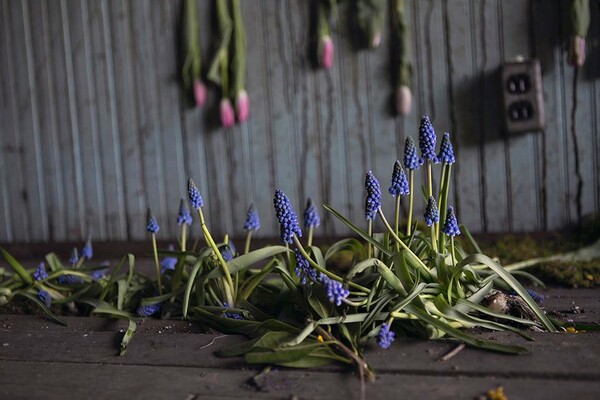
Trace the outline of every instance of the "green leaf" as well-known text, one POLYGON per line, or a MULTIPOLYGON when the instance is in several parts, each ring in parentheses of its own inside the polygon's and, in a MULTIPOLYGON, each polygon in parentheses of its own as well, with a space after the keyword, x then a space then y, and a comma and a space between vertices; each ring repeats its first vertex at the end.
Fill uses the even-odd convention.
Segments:
POLYGON ((200 258, 192 267, 192 269, 190 273, 189 278, 187 282, 183 300, 182 303, 182 308, 183 318, 187 318, 189 304, 189 300, 191 293, 193 287, 195 283, 196 276, 201 267, 203 262, 203 258, 200 258))
POLYGON ((459 225, 460 229, 463 234, 466 238, 468 243, 474 251, 476 253, 482 253, 481 249, 471 234, 467 227, 461 224, 459 225))
POLYGON ((58 323, 64 326, 68 326, 67 322, 61 319, 57 316, 41 301, 37 297, 25 292, 14 292, 14 296, 20 296, 24 297, 28 299, 38 306, 49 318, 58 323))
POLYGON ((461 268, 464 266, 475 263, 485 264, 497 274, 525 301, 532 311, 540 321, 546 330, 550 332, 556 332, 556 329, 550 320, 546 316, 529 294, 512 275, 501 266, 488 257, 482 254, 474 254, 467 257, 457 264, 457 268, 461 268))
POLYGON ((130 319, 129 321, 128 328, 124 335, 120 345, 120 350, 119 355, 122 356, 125 354, 127 347, 133 338, 133 336, 136 330, 137 326, 136 322, 134 320, 130 319))
MULTIPOLYGON (((237 257, 227 262, 227 266, 230 273, 233 274, 248 268, 258 262, 269 258, 275 255, 286 252, 291 252, 286 246, 268 246, 237 257)), ((213 270, 208 274, 207 279, 215 279, 224 276, 222 269, 218 268, 213 270)))
POLYGON ((47 264, 52 271, 56 271, 64 268, 62 264, 59 259, 55 253, 48 253, 45 257, 47 264))
POLYGON ((330 259, 334 255, 340 251, 344 250, 348 250, 352 251, 357 259, 364 259, 365 255, 364 248, 361 242, 353 238, 345 239, 337 242, 332 245, 327 250, 324 257, 326 261, 330 259))
POLYGON ((265 277, 265 276, 271 272, 277 260, 272 260, 274 261, 268 263, 265 267, 263 267, 259 273, 246 280, 238 294, 238 298, 247 300, 254 290, 261 282, 265 277))
POLYGON ((24 282, 28 284, 32 284, 33 280, 29 273, 25 269, 14 257, 7 252, 4 248, 0 247, 0 251, 5 259, 9 265, 15 272, 24 282))
POLYGON ((252 364, 276 364, 297 362, 303 358, 310 355, 317 349, 325 345, 326 342, 317 342, 310 344, 305 344, 289 347, 280 348, 270 351, 265 351, 249 352, 245 354, 245 362, 252 364))
POLYGON ((403 296, 407 296, 407 292, 403 286, 399 278, 381 261, 375 258, 371 258, 357 264, 349 271, 345 279, 349 281, 357 274, 361 273, 366 269, 370 267, 375 266, 378 272, 387 283, 396 291, 403 296))

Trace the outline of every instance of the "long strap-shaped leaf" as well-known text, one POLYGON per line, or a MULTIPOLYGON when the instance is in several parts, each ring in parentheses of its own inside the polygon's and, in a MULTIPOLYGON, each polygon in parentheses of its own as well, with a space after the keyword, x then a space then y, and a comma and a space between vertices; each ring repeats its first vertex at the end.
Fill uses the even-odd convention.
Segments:
POLYGON ((480 254, 474 254, 467 257, 457 264, 457 268, 461 268, 464 266, 475 263, 485 264, 497 274, 525 301, 532 311, 540 321, 546 330, 550 332, 556 332, 556 328, 539 307, 529 294, 513 276, 500 265, 487 256, 480 254))

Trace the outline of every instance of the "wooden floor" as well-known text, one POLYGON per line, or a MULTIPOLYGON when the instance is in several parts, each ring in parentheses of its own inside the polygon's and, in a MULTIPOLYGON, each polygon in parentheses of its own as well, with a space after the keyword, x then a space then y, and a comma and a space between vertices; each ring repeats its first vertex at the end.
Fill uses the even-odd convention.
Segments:
MULTIPOLYGON (((224 399, 245 398, 272 399, 358 399, 360 381, 353 372, 340 366, 332 366, 315 370, 295 370, 276 368, 259 376, 261 369, 245 365, 241 359, 224 359, 214 356, 213 351, 243 339, 233 336, 200 334, 197 327, 188 322, 147 320, 142 322, 125 356, 115 355, 125 325, 121 322, 95 318, 68 317, 69 327, 63 327, 39 317, 0 314, 0 399, 175 399, 188 400, 206 398, 224 399)), ((388 351, 373 346, 366 351, 366 358, 378 373, 375 382, 367 384, 367 399, 476 399, 490 389, 502 385, 507 399, 597 399, 600 395, 600 333, 533 334, 535 341, 530 343, 515 335, 503 333, 484 333, 485 337, 519 344, 531 349, 530 353, 522 356, 501 355, 467 348, 446 362, 439 359, 456 345, 448 341, 428 341, 397 339, 388 351)), ((567 315, 577 321, 600 322, 600 290, 573 290, 553 289, 546 292, 545 309, 569 312, 574 303, 584 313, 567 315)))

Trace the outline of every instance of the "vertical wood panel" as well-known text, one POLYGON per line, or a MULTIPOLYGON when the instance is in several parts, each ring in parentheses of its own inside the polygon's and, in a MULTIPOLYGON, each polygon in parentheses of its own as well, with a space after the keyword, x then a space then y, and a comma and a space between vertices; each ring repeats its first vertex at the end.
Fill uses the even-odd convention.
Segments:
MULTIPOLYGON (((251 103, 250 120, 225 131, 218 124, 219 89, 209 84, 207 106, 197 110, 181 87, 178 55, 182 2, 108 1, 56 1, 2 0, 0 10, 0 216, 5 222, 0 229, 0 242, 80 240, 92 231, 95 239, 145 239, 145 207, 152 207, 159 221, 163 238, 176 236, 175 215, 179 198, 186 195, 186 179, 193 176, 204 198, 207 221, 216 235, 241 236, 246 207, 254 201, 263 220, 259 237, 279 234, 272 207, 273 189, 281 187, 301 214, 307 197, 327 203, 360 224, 364 222, 364 172, 374 170, 386 192, 394 159, 401 159, 406 135, 417 139, 420 115, 429 114, 438 134, 451 132, 457 155, 452 196, 460 219, 473 231, 526 231, 558 228, 577 221, 579 210, 583 216, 600 210, 599 127, 598 39, 600 27, 591 25, 588 58, 574 86, 574 70, 565 63, 567 33, 560 21, 567 5, 536 0, 406 0, 414 63, 413 114, 395 118, 390 100, 393 89, 390 76, 389 19, 385 21, 381 48, 360 50, 347 18, 349 4, 341 4, 332 32, 336 51, 332 70, 315 69, 310 2, 242 1, 247 37, 247 86, 251 103), (498 68, 501 63, 518 55, 541 58, 547 123, 546 131, 507 136, 502 130, 498 68)), ((214 1, 197 0, 204 74, 214 51, 214 1)), ((324 213, 318 235, 348 234, 343 225, 324 213)), ((415 213, 419 219, 425 206, 418 194, 415 199, 415 213)), ((393 198, 384 194, 384 209, 393 209, 393 198)), ((417 188, 425 182, 423 169, 417 175, 417 188)), ((592 1, 592 19, 600 12, 598 4, 592 1)))

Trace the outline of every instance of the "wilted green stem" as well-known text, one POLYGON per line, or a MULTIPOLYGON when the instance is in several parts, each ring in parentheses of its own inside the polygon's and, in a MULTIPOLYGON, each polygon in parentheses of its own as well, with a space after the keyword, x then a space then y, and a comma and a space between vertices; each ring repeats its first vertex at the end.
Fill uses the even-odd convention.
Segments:
POLYGON ((205 223, 203 213, 201 208, 197 209, 201 225, 202 230, 207 243, 212 249, 216 256, 223 271, 225 279, 224 285, 225 293, 227 300, 230 305, 235 304, 232 292, 234 289, 234 285, 226 263, 221 254, 205 223))
POLYGON ((308 247, 312 246, 313 232, 314 228, 312 226, 308 228, 307 245, 308 247))
MULTIPOLYGON (((373 233, 372 235, 373 227, 373 220, 368 219, 368 234, 372 239, 373 233)), ((367 258, 372 258, 373 251, 373 247, 371 243, 368 243, 367 246, 367 258)))
POLYGON ((157 282, 159 295, 162 295, 162 288, 160 270, 157 247, 156 238, 156 236, 153 232, 151 235, 152 241, 154 258, 156 270, 157 278, 157 282))

